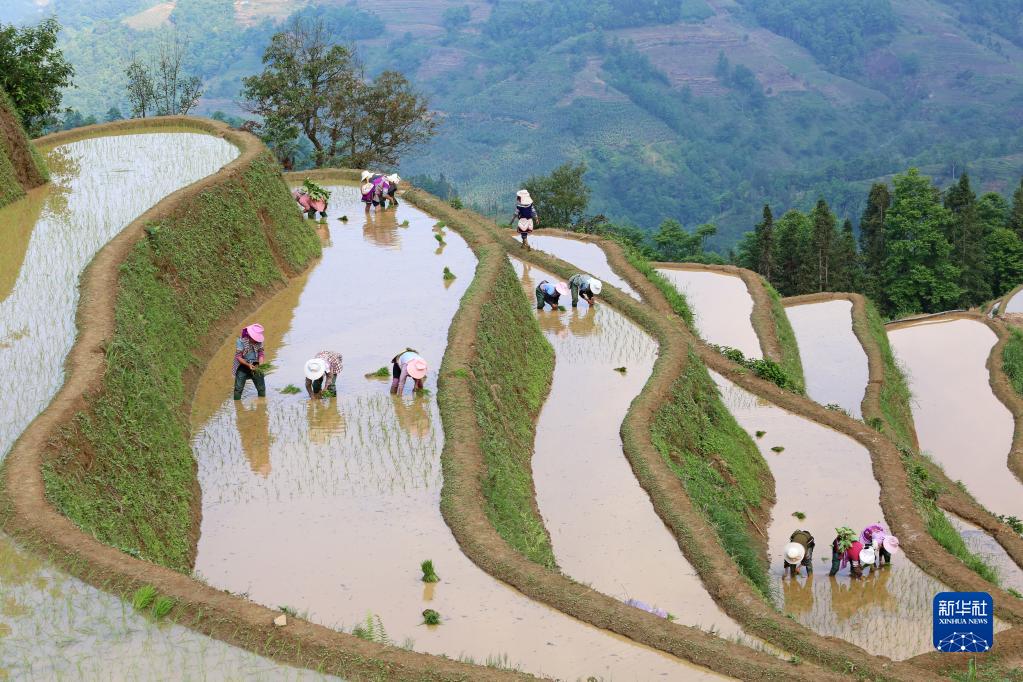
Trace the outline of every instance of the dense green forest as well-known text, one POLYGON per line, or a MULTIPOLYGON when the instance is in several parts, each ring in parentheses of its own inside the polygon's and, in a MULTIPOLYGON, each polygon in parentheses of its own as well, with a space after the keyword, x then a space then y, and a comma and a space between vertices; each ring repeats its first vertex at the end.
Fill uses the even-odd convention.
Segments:
MULTIPOLYGON (((652 232, 668 218, 686 227, 714 224, 707 245, 725 255, 760 219, 763 205, 809 213, 823 196, 840 224, 850 218, 857 233, 871 185, 916 166, 944 188, 967 169, 977 191, 1010 194, 1023 171, 1023 133, 1016 116, 1023 102, 1023 9, 1017 1, 989 0, 954 3, 937 0, 723 0, 711 6, 703 0, 491 1, 440 0, 415 4, 415 17, 400 0, 295 2, 286 10, 323 19, 338 42, 355 44, 370 77, 388 68, 402 70, 429 99, 443 121, 433 142, 401 160, 402 174, 444 180, 465 202, 489 212, 504 213, 518 183, 568 161, 586 163, 591 209, 620 225, 652 232)), ((33 1, 13 0, 0 6, 0 21, 34 21, 52 11, 62 23, 61 45, 76 70, 76 87, 65 94, 70 125, 127 111, 123 65, 137 52, 153 51, 170 38, 188 45, 185 69, 204 78, 205 94, 198 111, 244 116, 238 95, 243 78, 259 71, 262 52, 285 15, 259 15, 260 0, 250 0, 251 17, 237 21, 232 0, 177 0, 165 19, 153 13, 156 0, 55 0, 40 10, 33 1)))

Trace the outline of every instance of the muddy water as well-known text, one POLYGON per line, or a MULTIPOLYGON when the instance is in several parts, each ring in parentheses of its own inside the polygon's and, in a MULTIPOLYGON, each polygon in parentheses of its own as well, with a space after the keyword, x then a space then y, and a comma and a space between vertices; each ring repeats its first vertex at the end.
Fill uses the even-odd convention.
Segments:
MULTIPOLYGON (((538 505, 550 534, 558 566, 568 575, 622 601, 633 598, 666 610, 683 622, 733 638, 742 634, 740 627, 719 609, 653 509, 648 496, 639 485, 622 450, 619 428, 630 404, 649 378, 657 353, 657 343, 617 311, 605 305, 589 306, 583 302, 578 309, 537 311, 537 317, 557 356, 550 394, 539 416, 532 464, 538 505)), ((520 261, 512 260, 530 300, 539 282, 552 276, 520 261)))
POLYGON ((985 324, 974 320, 961 319, 949 321, 925 322, 889 332, 889 339, 908 376, 913 397, 913 414, 921 448, 935 459, 953 481, 960 480, 979 502, 996 514, 1014 515, 1023 519, 1023 485, 1007 469, 1007 457, 1011 446, 1014 424, 1011 414, 991 391, 986 361, 997 337, 985 324))
POLYGON ((664 267, 657 269, 686 296, 693 314, 701 338, 708 342, 741 350, 747 357, 762 358, 762 351, 750 317, 753 311, 753 301, 744 281, 736 276, 723 273, 664 267))
POLYGON ((986 563, 997 571, 1001 586, 1023 592, 1023 571, 999 543, 990 535, 980 528, 952 514, 948 514, 948 518, 959 533, 967 546, 973 553, 981 557, 986 563))
POLYGON ((836 404, 857 419, 861 418, 861 404, 869 378, 866 354, 852 330, 852 303, 846 299, 786 307, 786 312, 797 338, 806 382, 807 393, 814 400, 823 405, 836 404))
POLYGON ((850 438, 764 402, 720 376, 712 373, 732 414, 748 432, 767 431, 763 438, 755 439, 775 478, 777 500, 768 532, 772 576, 777 587, 780 606, 800 622, 819 633, 845 639, 875 654, 901 659, 931 650, 932 599, 943 587, 898 553, 893 558, 893 565, 861 580, 850 579, 848 567, 829 579, 831 548, 837 526, 848 526, 858 531, 874 522, 885 524, 879 502, 880 489, 872 474, 869 452, 850 438), (798 529, 808 529, 816 539, 813 577, 801 575, 794 580, 783 576, 781 554, 792 532, 798 529), (805 513, 804 521, 793 517, 794 512, 805 513), (770 449, 779 445, 785 449, 777 454, 770 449))
POLYGON ((534 233, 529 239, 533 248, 550 253, 567 262, 577 266, 598 279, 611 284, 639 300, 640 296, 630 287, 626 281, 615 273, 611 267, 603 250, 595 244, 564 237, 534 233))
MULTIPOLYGON (((63 381, 62 362, 73 341, 78 277, 95 252, 137 216, 169 193, 211 173, 238 155, 236 149, 218 138, 194 133, 164 133, 100 138, 61 146, 47 153, 54 181, 0 211, 0 385, 19 388, 0 392, 0 456, 6 454, 17 435, 47 403, 63 381)), ((169 669, 189 678, 322 679, 317 675, 289 668, 174 625, 153 623, 120 600, 66 575, 14 546, 10 539, 0 535, 0 678, 31 679, 164 679, 169 669)))
POLYGON ((279 369, 269 375, 266 399, 246 395, 239 405, 230 400, 232 339, 227 339, 201 382, 193 419, 194 442, 203 494, 203 520, 196 569, 209 583, 271 606, 287 605, 320 623, 349 631, 367 618, 379 619, 391 641, 420 651, 501 664, 568 679, 591 676, 619 679, 700 679, 709 673, 590 627, 532 601, 481 571, 461 552, 439 512, 443 435, 435 395, 390 397, 386 380, 364 378, 408 345, 418 349, 431 365, 426 388, 436 391, 436 371, 446 346, 448 327, 477 264, 460 236, 448 230, 439 254, 432 227, 435 220, 406 204, 366 221, 354 188, 333 186, 332 216, 350 216, 347 226, 332 217, 323 258, 304 280, 297 281, 251 318, 266 326, 268 357, 279 369), (302 366, 309 357, 327 348, 345 355, 338 398, 312 401, 303 394, 282 394, 287 384, 303 385, 302 366), (431 559, 442 582, 432 585, 421 583, 420 561, 431 559), (437 609, 444 623, 436 628, 422 625, 422 610, 437 609), (447 265, 457 278, 446 286, 441 273, 447 265))

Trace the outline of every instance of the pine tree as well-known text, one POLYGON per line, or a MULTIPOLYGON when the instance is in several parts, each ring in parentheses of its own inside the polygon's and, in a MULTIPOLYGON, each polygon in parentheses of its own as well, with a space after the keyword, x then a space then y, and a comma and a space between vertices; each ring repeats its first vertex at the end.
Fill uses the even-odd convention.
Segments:
POLYGON ((851 292, 858 291, 860 282, 859 263, 857 257, 856 240, 851 219, 845 219, 840 235, 833 245, 830 272, 831 290, 836 291, 851 292))
POLYGON ((894 318, 920 312, 936 312, 954 307, 960 299, 962 291, 959 285, 960 270, 951 261, 952 247, 945 236, 953 219, 951 212, 942 205, 939 191, 932 183, 929 177, 921 175, 914 167, 906 173, 895 177, 892 207, 886 217, 884 239, 886 250, 881 279, 881 303, 887 313, 894 318))
POLYGON ((993 296, 1002 296, 1019 284, 1023 282, 1023 242, 1015 232, 1005 227, 999 227, 988 234, 985 240, 986 263, 987 269, 990 274, 990 282, 993 296))
POLYGON ((820 198, 810 216, 813 225, 811 242, 812 250, 812 265, 815 281, 816 291, 822 292, 828 290, 830 285, 830 269, 833 245, 837 239, 837 221, 824 199, 820 198))
POLYGON ((959 302, 960 307, 969 307, 991 298, 991 289, 985 256, 985 226, 979 219, 977 208, 977 198, 971 187, 968 174, 964 171, 958 183, 946 192, 944 205, 952 214, 952 220, 946 225, 946 237, 953 248, 952 261, 959 269, 960 275, 958 283, 963 292, 959 302))
POLYGON ((789 210, 775 223, 774 234, 774 283, 779 292, 786 296, 797 295, 813 291, 809 254, 811 225, 807 216, 795 210, 789 210))
POLYGON ((891 204, 891 197, 888 187, 883 183, 873 184, 869 194, 868 202, 861 219, 859 243, 864 275, 862 289, 868 296, 876 301, 881 299, 880 281, 885 254, 884 230, 885 220, 891 204))
POLYGON ((1019 185, 1013 195, 1013 200, 1012 209, 1008 219, 1007 227, 1012 230, 1023 240, 1023 180, 1021 180, 1019 185))
POLYGON ((763 208, 763 217, 761 222, 757 224, 755 229, 756 271, 771 282, 774 258, 774 224, 772 212, 770 206, 766 204, 763 208))

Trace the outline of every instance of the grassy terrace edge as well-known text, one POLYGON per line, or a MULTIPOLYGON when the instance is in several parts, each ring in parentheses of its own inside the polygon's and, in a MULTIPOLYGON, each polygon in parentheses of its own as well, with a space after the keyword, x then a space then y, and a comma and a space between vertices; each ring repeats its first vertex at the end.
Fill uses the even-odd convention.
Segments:
MULTIPOLYGON (((206 230, 190 228, 186 217, 223 199, 222 192, 236 191, 239 211, 246 203, 257 219, 246 238, 264 239, 265 248, 272 253, 276 274, 268 261, 250 283, 252 292, 237 303, 237 309, 218 308, 220 319, 209 319, 205 339, 197 335, 188 339, 202 347, 211 347, 276 290, 292 266, 302 268, 320 249, 311 230, 303 227, 274 163, 259 139, 213 121, 184 117, 170 117, 92 126, 43 138, 39 143, 49 146, 105 135, 185 129, 224 138, 242 150, 239 157, 214 174, 165 197, 128 226, 99 251, 82 276, 77 342, 67 360, 67 380, 51 403, 20 436, 3 464, 0 497, 0 521, 20 542, 81 579, 128 600, 136 589, 148 584, 177 603, 169 618, 201 633, 287 663, 359 680, 500 680, 526 677, 514 673, 479 667, 371 642, 293 617, 284 628, 272 625, 279 612, 256 604, 240 596, 214 589, 185 573, 134 557, 103 543, 74 524, 48 502, 43 467, 54 455, 52 444, 88 405, 86 396, 105 379, 109 350, 119 323, 117 306, 123 302, 127 312, 137 312, 135 305, 151 301, 141 294, 168 294, 158 288, 146 266, 157 238, 164 256, 167 248, 204 235, 206 230), (240 189, 244 179, 259 176, 268 186, 250 196, 240 189), (308 231, 312 237, 274 240, 287 225, 308 231), (139 285, 139 291, 126 292, 126 284, 139 285), (282 228, 275 220, 287 221, 282 228)), ((186 268, 200 264, 195 251, 187 248, 176 263, 186 268)), ((193 386, 202 368, 192 362, 183 383, 193 386)), ((154 337, 142 330, 130 342, 145 345, 154 343, 154 337)), ((169 303, 157 295, 153 314, 166 315, 169 303)), ((173 352, 175 362, 184 363, 180 347, 173 352)), ((161 348, 138 349, 144 356, 161 348)))
POLYGON ((45 161, 27 137, 19 119, 19 115, 6 92, 0 90, 0 208, 24 196, 26 191, 43 184, 50 178, 45 161))

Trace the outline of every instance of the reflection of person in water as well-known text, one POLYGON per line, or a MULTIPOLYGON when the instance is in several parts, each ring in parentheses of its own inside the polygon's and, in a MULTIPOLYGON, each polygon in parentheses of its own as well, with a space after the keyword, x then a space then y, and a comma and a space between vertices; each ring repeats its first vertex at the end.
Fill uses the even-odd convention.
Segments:
POLYGON ((596 323, 597 311, 591 308, 574 308, 569 315, 569 330, 576 336, 590 336, 598 333, 598 327, 596 323))
POLYGON ((851 577, 847 580, 831 576, 831 607, 839 621, 847 620, 851 618, 867 604, 864 600, 866 588, 866 584, 864 580, 851 577))
POLYGON ((341 411, 341 403, 337 401, 331 401, 327 402, 315 400, 307 401, 307 417, 309 440, 318 445, 326 445, 333 436, 344 434, 346 430, 346 423, 344 415, 341 411))
POLYGON ((427 398, 420 396, 415 396, 410 402, 395 394, 392 398, 398 423, 402 429, 415 438, 425 438, 430 432, 431 422, 429 410, 429 402, 427 398))
POLYGON ((397 246, 400 241, 395 211, 386 211, 366 213, 363 234, 365 240, 375 245, 387 248, 397 246))
POLYGON ((785 612, 794 616, 802 615, 811 611, 813 607, 814 597, 813 587, 814 575, 811 571, 803 582, 796 576, 786 578, 783 574, 782 585, 785 608, 785 612))
POLYGON ((266 478, 271 471, 269 421, 266 401, 234 401, 236 416, 236 424, 240 437, 242 450, 253 472, 266 478))

